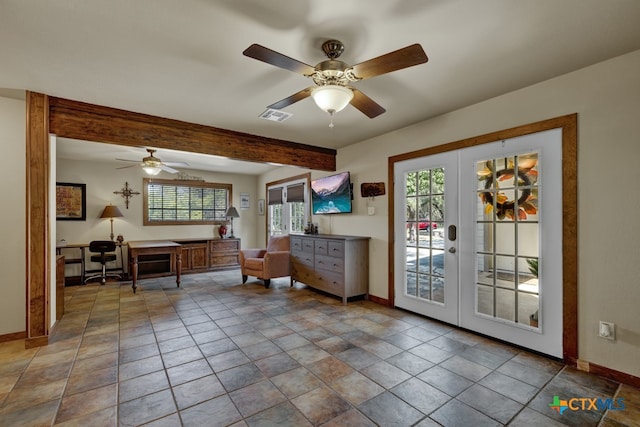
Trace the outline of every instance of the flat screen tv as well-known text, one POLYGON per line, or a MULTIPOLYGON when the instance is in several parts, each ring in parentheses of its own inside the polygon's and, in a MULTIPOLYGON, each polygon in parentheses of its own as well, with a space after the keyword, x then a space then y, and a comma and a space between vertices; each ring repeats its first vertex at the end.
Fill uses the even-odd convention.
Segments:
POLYGON ((321 178, 311 181, 312 199, 312 210, 313 214, 327 214, 352 213, 352 189, 349 172, 341 173, 321 178))

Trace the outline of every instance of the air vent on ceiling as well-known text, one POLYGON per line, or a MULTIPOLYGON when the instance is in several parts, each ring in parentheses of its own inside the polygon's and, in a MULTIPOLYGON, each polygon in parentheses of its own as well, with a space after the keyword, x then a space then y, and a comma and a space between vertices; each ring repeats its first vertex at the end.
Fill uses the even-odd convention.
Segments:
POLYGON ((274 109, 268 109, 260 115, 260 118, 267 120, 279 122, 282 122, 286 120, 292 116, 292 115, 293 114, 282 111, 274 109))

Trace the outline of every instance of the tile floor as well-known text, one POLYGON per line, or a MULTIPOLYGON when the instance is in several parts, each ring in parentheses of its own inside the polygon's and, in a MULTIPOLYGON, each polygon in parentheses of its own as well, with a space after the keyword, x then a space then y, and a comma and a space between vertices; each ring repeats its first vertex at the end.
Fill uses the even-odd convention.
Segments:
POLYGON ((640 390, 580 372, 563 364, 405 312, 362 300, 342 306, 339 300, 298 285, 290 289, 288 279, 273 280, 268 290, 255 280, 241 286, 239 271, 184 276, 180 290, 172 278, 144 280, 135 296, 128 283, 65 288, 66 313, 51 335, 49 346, 25 351, 22 340, 0 344, 0 426, 224 426, 499 426, 640 426, 640 390), (625 410, 566 411, 561 415, 548 407, 556 395, 563 399, 574 397, 624 398, 625 410))

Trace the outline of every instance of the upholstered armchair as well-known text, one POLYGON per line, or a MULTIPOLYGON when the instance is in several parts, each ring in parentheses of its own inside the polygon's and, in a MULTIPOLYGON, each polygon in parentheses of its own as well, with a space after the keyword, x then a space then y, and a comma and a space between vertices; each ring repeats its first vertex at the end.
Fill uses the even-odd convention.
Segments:
POLYGON ((244 284, 247 280, 248 276, 254 276, 264 281, 265 288, 269 287, 271 278, 283 277, 290 276, 290 242, 289 235, 270 237, 266 249, 248 249, 240 250, 240 262, 242 274, 242 283, 244 284))

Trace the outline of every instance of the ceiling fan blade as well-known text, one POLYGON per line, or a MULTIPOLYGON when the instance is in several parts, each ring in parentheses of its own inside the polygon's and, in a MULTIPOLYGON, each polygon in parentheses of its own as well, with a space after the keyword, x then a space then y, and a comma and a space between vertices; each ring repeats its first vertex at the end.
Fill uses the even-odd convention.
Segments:
POLYGON ((166 164, 163 164, 159 166, 159 168, 167 172, 172 173, 178 173, 179 171, 170 167, 166 166, 166 164))
POLYGON ((114 160, 129 162, 140 163, 140 161, 139 160, 135 160, 123 159, 117 158, 114 160))
POLYGON ((314 67, 267 48, 257 44, 253 44, 242 52, 245 56, 256 59, 275 66, 303 75, 310 75, 315 71, 314 67))
POLYGON ((134 167, 141 165, 139 164, 133 164, 135 165, 131 165, 115 168, 118 169, 122 169, 134 167))
POLYGON ((414 44, 404 48, 391 52, 369 60, 353 66, 353 72, 355 76, 361 79, 365 79, 388 73, 394 71, 406 68, 427 62, 428 58, 420 44, 414 44))
POLYGON ((378 104, 359 90, 352 87, 348 87, 353 91, 354 96, 351 101, 350 104, 370 118, 374 118, 378 116, 386 111, 383 107, 378 104))
POLYGON ((188 163, 184 162, 163 162, 163 164, 167 166, 182 167, 188 167, 189 165, 188 163))
POLYGON ((309 87, 298 92, 271 105, 267 106, 267 108, 280 109, 284 108, 290 105, 306 98, 310 96, 312 88, 313 87, 309 87))

